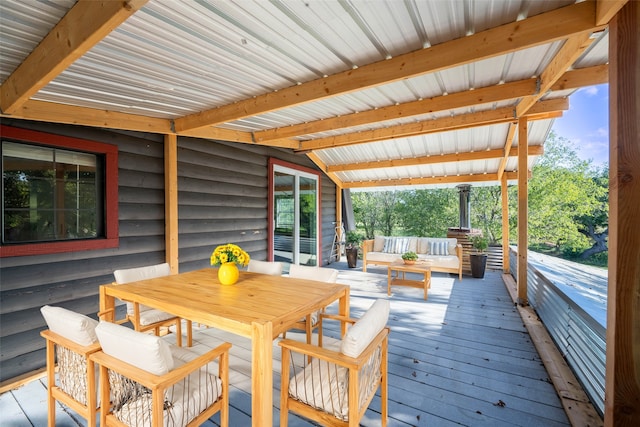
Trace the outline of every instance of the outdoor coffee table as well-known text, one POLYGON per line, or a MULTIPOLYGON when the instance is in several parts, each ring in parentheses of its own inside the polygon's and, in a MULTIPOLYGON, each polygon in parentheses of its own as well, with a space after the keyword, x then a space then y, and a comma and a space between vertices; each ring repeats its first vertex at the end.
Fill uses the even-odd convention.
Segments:
POLYGON ((391 294, 391 285, 407 286, 421 288, 424 290, 424 299, 427 300, 428 296, 428 289, 430 288, 431 280, 431 263, 424 261, 418 261, 413 265, 406 264, 402 261, 397 261, 388 265, 388 295, 391 294), (406 279, 405 274, 407 273, 415 273, 424 275, 424 280, 414 280, 406 279), (395 275, 391 274, 395 271, 395 275))

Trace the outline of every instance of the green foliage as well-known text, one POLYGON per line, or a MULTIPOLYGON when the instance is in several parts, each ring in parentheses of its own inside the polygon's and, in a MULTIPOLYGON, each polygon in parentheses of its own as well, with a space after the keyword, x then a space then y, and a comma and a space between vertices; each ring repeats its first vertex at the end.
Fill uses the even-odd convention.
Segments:
POLYGON ((458 203, 458 192, 454 189, 441 189, 439 190, 418 190, 402 192, 396 211, 403 235, 437 237, 446 237, 447 228, 457 226, 459 222, 458 203))
POLYGON ((475 248, 477 252, 482 253, 487 249, 488 245, 488 239, 485 237, 481 235, 472 235, 474 236, 469 236, 469 238, 473 247, 475 248))
POLYGON ((347 247, 359 247, 363 239, 362 235, 359 233, 355 231, 347 231, 346 233, 345 242, 347 247))
POLYGON ((419 258, 418 257, 416 253, 412 251, 410 251, 403 253, 401 256, 403 260, 411 261, 415 261, 419 258))
MULTIPOLYGON (((595 169, 589 161, 582 161, 577 156, 575 146, 569 141, 552 133, 545 144, 545 153, 534 168, 528 187, 528 229, 530 246, 547 253, 593 264, 607 266, 606 241, 608 234, 608 168, 595 169)), ((359 192, 352 195, 355 218, 359 229, 364 229, 367 238, 372 238, 376 235, 400 235, 444 237, 449 227, 457 227, 459 223, 459 200, 457 188, 432 190, 418 190, 395 192, 359 192)), ((501 190, 499 186, 473 186, 471 193, 471 226, 481 230, 490 245, 502 240, 502 221, 501 190)), ((510 241, 515 242, 517 235, 517 186, 510 186, 508 190, 510 241)))

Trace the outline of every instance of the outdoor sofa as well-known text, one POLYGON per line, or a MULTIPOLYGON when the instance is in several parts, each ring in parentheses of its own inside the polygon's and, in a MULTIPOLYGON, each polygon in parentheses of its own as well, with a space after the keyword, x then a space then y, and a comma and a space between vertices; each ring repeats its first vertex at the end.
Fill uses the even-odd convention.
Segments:
POLYGON ((363 255, 363 271, 366 272, 368 265, 388 265, 394 262, 402 260, 401 255, 409 251, 415 252, 418 256, 418 261, 429 261, 432 272, 456 273, 462 281, 462 246, 458 244, 456 238, 405 237, 376 236, 374 239, 362 241, 363 255))

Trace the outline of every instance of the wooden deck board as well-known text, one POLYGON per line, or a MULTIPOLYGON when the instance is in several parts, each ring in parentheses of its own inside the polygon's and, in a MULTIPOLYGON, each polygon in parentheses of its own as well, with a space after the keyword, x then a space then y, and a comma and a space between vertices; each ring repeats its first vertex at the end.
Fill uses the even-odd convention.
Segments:
MULTIPOLYGON (((569 426, 568 421, 548 376, 498 273, 489 272, 482 281, 466 277, 461 282, 448 274, 434 273, 428 301, 424 301, 420 289, 400 287, 393 288, 390 298, 386 294, 386 269, 372 269, 367 273, 346 269, 341 270, 338 281, 352 285, 351 312, 353 317, 359 317, 376 298, 389 298, 391 303, 389 361, 389 426, 450 426, 457 425, 480 426, 569 426)), ((251 387, 250 371, 251 347, 248 339, 213 329, 205 329, 194 332, 195 350, 204 350, 222 341, 232 342, 230 384, 231 426, 250 425, 251 387)), ((41 379, 0 396, 0 424, 44 426, 46 422, 45 380, 41 379)), ((274 425, 278 425, 279 416, 280 348, 274 342, 274 425)), ((376 397, 361 424, 365 426, 379 426, 379 398, 376 397)), ((87 425, 80 417, 76 423, 67 409, 58 411, 60 424, 66 426, 87 425)), ((302 418, 290 415, 290 426, 305 427, 313 425, 302 418)), ((338 327, 328 323, 325 332, 330 336, 337 337, 338 327)), ((219 417, 215 415, 206 425, 213 426, 218 424, 219 417)), ((302 339, 302 334, 289 332, 287 338, 302 339)), ((340 267, 340 263, 334 263, 332 267, 340 267)))

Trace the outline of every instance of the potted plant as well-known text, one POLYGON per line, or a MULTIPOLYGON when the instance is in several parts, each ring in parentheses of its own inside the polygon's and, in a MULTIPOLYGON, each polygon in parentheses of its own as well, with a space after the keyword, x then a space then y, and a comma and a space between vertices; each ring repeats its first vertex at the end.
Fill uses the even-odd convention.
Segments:
POLYGON ((418 257, 416 253, 412 251, 404 252, 401 256, 405 264, 410 265, 415 264, 416 260, 417 262, 418 257))
POLYGON ((482 235, 474 235, 469 237, 472 245, 476 252, 469 254, 470 258, 470 265, 471 269, 472 277, 477 278, 483 278, 485 273, 487 258, 486 250, 488 246, 488 239, 482 235))
POLYGON ((357 268, 358 250, 363 239, 363 238, 360 234, 354 231, 347 231, 345 241, 346 244, 345 249, 345 253, 347 258, 348 268, 357 268))

